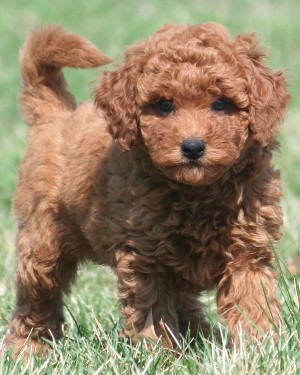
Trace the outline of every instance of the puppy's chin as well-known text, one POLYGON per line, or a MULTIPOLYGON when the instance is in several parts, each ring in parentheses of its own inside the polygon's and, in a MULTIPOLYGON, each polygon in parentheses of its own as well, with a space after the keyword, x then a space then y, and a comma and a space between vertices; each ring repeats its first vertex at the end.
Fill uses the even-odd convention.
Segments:
POLYGON ((190 164, 188 165, 173 165, 165 166, 161 169, 165 176, 170 179, 176 182, 196 187, 199 186, 206 186, 211 184, 215 182, 223 176, 228 168, 223 167, 219 167, 215 169, 209 169, 204 167, 197 164, 190 164))

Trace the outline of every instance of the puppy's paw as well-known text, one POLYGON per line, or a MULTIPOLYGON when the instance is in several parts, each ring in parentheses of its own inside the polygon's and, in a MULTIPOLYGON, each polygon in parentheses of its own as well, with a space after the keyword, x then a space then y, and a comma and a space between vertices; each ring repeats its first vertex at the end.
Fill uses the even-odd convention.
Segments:
POLYGON ((41 338, 23 337, 19 337, 11 335, 8 335, 5 340, 4 349, 8 352, 10 352, 13 358, 22 357, 26 359, 33 355, 45 356, 52 348, 52 346, 41 338))

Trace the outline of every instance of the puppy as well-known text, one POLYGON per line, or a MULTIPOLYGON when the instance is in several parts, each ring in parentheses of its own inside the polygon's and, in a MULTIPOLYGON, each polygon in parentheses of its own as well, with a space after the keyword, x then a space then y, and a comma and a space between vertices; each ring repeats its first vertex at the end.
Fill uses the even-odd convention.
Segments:
POLYGON ((209 335, 210 328, 198 298, 202 291, 217 288, 217 307, 235 341, 240 338, 240 330, 249 337, 258 337, 280 321, 280 306, 275 296, 276 284, 270 264, 273 258, 272 245, 279 239, 282 217, 279 201, 281 194, 280 173, 272 167, 272 153, 277 147, 278 125, 283 118, 289 98, 283 73, 267 68, 263 62, 264 55, 253 33, 232 38, 223 26, 213 23, 198 25, 166 25, 150 38, 126 49, 124 62, 114 71, 106 71, 95 95, 95 103, 78 104, 68 89, 61 70, 65 66, 80 68, 101 66, 112 61, 87 40, 55 26, 46 27, 34 33, 27 42, 21 53, 21 66, 23 81, 20 102, 25 121, 30 125, 28 150, 22 164, 14 205, 19 224, 17 241, 18 259, 16 307, 10 325, 6 344, 18 352, 27 341, 37 353, 41 350, 41 338, 61 338, 64 319, 62 295, 69 292, 79 264, 89 260, 112 267, 117 277, 118 289, 124 319, 124 332, 135 339, 142 337, 162 338, 164 344, 170 347, 189 331, 195 338, 199 331, 209 335))

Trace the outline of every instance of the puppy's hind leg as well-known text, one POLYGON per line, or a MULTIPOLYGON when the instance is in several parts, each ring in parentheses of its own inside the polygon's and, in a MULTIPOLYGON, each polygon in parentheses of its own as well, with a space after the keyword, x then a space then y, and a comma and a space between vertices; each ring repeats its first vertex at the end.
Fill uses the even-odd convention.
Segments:
POLYGON ((16 307, 9 328, 9 333, 6 340, 7 348, 13 347, 14 355, 18 354, 26 344, 28 351, 32 350, 37 353, 42 353, 47 350, 47 345, 42 343, 42 338, 59 339, 62 335, 62 325, 64 321, 62 299, 62 293, 67 292, 76 275, 77 265, 80 258, 78 246, 87 246, 79 236, 75 237, 75 228, 49 209, 40 208, 35 211, 35 215, 29 218, 26 223, 21 224, 17 240, 18 258, 17 289, 17 298, 16 307), (72 245, 72 241, 77 246, 72 245))

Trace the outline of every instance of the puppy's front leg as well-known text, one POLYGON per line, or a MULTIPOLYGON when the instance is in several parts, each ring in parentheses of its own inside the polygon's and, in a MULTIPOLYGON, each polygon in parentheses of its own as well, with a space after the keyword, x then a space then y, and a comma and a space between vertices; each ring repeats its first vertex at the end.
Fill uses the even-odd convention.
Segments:
POLYGON ((118 287, 120 299, 123 306, 122 312, 125 319, 124 334, 133 338, 135 340, 144 337, 149 337, 154 340, 161 339, 164 346, 169 347, 174 347, 179 337, 178 321, 175 298, 176 294, 172 280, 172 276, 163 270, 159 271, 156 264, 152 260, 145 257, 134 252, 118 251, 116 258, 117 262, 116 267, 116 272, 118 279, 118 287))
POLYGON ((266 261, 254 262, 237 259, 228 263, 218 289, 217 302, 219 313, 222 314, 228 324, 230 332, 235 342, 238 342, 242 332, 245 338, 249 337, 259 337, 271 329, 272 325, 280 323, 280 305, 275 296, 276 284, 274 276, 266 261))

